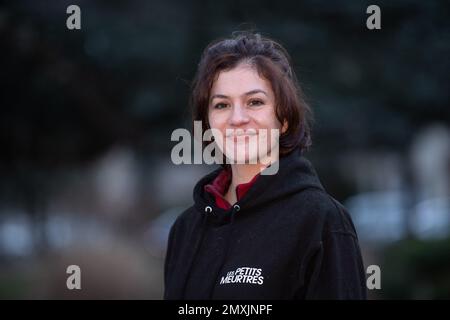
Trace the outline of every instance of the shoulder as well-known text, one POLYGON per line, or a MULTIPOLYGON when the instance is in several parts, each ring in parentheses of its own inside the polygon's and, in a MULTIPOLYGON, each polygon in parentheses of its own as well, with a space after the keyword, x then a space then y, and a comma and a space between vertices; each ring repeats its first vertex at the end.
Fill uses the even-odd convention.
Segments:
POLYGON ((340 233, 349 235, 356 238, 357 236, 351 217, 348 211, 344 206, 325 191, 317 188, 310 188, 302 191, 295 195, 295 201, 294 201, 296 209, 292 214, 297 219, 301 220, 312 228, 321 230, 321 234, 330 233, 340 233))
POLYGON ((170 229, 170 233, 169 237, 173 237, 176 233, 182 233, 186 231, 187 230, 192 229, 196 222, 196 220, 201 218, 199 212, 194 208, 196 207, 192 206, 182 211, 175 220, 170 229))

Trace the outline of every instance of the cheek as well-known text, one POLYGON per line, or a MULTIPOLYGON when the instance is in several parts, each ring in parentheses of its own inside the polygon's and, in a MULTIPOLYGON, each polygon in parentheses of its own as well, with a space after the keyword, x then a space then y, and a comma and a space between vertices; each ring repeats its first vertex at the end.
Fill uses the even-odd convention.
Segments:
POLYGON ((208 112, 208 114, 207 118, 208 124, 210 128, 214 128, 215 126, 215 119, 213 115, 212 116, 211 112, 208 112))
POLYGON ((276 114, 275 109, 272 110, 273 127, 280 130, 281 131, 283 126, 281 122, 279 120, 276 114))
POLYGON ((271 110, 266 113, 262 115, 261 114, 260 121, 261 125, 263 123, 265 128, 272 129, 277 129, 281 130, 282 125, 281 124, 275 114, 274 110, 271 110))
POLYGON ((222 129, 222 128, 226 123, 226 121, 224 115, 215 113, 214 112, 210 112, 208 115, 208 120, 210 128, 222 129))
POLYGON ((218 128, 217 127, 217 124, 214 118, 212 117, 208 117, 208 124, 209 128, 214 129, 218 128))

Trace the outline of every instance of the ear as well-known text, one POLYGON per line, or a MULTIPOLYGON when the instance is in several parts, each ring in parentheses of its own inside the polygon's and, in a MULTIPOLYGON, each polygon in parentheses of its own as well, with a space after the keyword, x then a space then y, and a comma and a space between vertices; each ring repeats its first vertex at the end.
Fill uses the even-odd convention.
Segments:
POLYGON ((288 123, 287 120, 284 120, 283 125, 281 129, 281 134, 283 134, 287 131, 288 127, 288 123))

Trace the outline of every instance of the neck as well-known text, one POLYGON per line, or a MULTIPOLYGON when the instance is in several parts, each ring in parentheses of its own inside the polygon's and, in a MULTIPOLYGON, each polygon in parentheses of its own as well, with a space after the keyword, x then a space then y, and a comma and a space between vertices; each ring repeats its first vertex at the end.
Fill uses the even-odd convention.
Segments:
MULTIPOLYGON (((231 164, 232 176, 231 182, 229 187, 226 193, 225 198, 233 205, 237 200, 236 187, 241 184, 250 182, 253 178, 267 167, 267 166, 275 161, 274 158, 269 155, 264 160, 266 161, 261 161, 255 164, 231 164), (272 160, 269 162, 268 160, 272 160)), ((278 160, 278 152, 276 158, 278 160)))
POLYGON ((228 189, 225 195, 225 197, 230 204, 234 204, 237 200, 236 187, 241 184, 250 182, 255 176, 263 170, 266 166, 259 164, 251 164, 253 165, 245 164, 231 164, 232 175, 232 179, 228 189))
POLYGON ((234 164, 236 165, 231 165, 232 175, 231 188, 232 186, 234 191, 236 187, 236 186, 240 184, 247 183, 252 180, 255 176, 263 170, 266 166, 261 164, 234 164))

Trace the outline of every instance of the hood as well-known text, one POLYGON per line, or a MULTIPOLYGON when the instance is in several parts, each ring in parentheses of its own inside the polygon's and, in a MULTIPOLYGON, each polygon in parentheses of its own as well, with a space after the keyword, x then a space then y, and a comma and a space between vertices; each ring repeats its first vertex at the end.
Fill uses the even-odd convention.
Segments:
MULTIPOLYGON (((260 175, 254 184, 242 199, 235 203, 233 207, 237 205, 243 212, 250 212, 254 211, 244 209, 256 208, 276 200, 309 188, 324 189, 312 165, 302 154, 301 150, 297 149, 287 155, 279 159, 279 169, 277 173, 273 175, 260 175)), ((217 207, 213 196, 204 190, 204 186, 212 182, 223 169, 219 168, 204 177, 195 185, 193 196, 197 211, 203 213, 211 213, 212 220, 220 224, 229 222, 229 215, 230 210, 225 210, 217 207)))

